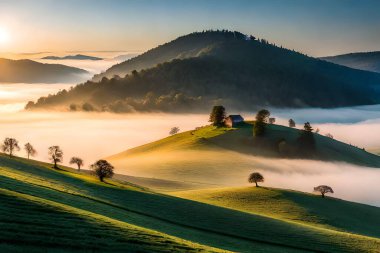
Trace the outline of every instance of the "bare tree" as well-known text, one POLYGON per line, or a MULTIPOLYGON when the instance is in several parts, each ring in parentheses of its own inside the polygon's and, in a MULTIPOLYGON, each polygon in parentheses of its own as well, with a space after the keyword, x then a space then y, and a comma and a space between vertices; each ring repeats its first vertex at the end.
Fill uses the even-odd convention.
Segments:
POLYGON ((10 157, 12 157, 14 152, 20 150, 20 148, 18 144, 18 141, 14 138, 5 138, 5 139, 2 146, 1 147, 3 152, 8 153, 10 157))
POLYGON ((170 135, 174 135, 178 133, 180 131, 179 127, 172 127, 169 133, 170 135))
POLYGON ((81 165, 82 167, 84 163, 82 159, 78 157, 72 157, 70 161, 70 164, 76 164, 78 168, 78 171, 80 171, 81 165))
POLYGON ((318 127, 315 131, 315 133, 319 133, 320 131, 320 129, 318 127))
POLYGON ((334 139, 333 135, 329 133, 328 132, 325 136, 329 138, 334 139))
POLYGON ((289 119, 288 123, 289 121, 289 127, 293 128, 296 127, 296 124, 294 120, 293 119, 289 119))
POLYGON ((256 172, 253 173, 252 172, 249 176, 248 181, 250 183, 255 183, 257 188, 258 186, 258 182, 264 182, 264 178, 260 173, 256 172))
POLYGON ((326 193, 334 193, 333 189, 329 186, 325 185, 319 185, 321 186, 314 187, 314 192, 320 192, 322 196, 322 198, 324 198, 326 193))
POLYGON ((32 157, 34 156, 38 153, 37 152, 32 145, 29 142, 25 144, 24 147, 25 150, 27 154, 27 158, 29 159, 31 155, 32 157))
POLYGON ((51 161, 54 162, 54 167, 52 168, 58 169, 57 163, 58 163, 62 162, 63 158, 63 152, 60 148, 59 146, 51 146, 50 148, 49 146, 48 152, 51 161))
POLYGON ((111 178, 114 174, 113 169, 114 171, 114 168, 108 161, 104 160, 98 160, 98 161, 90 166, 92 170, 94 170, 95 173, 98 177, 101 182, 104 182, 104 178, 111 178))

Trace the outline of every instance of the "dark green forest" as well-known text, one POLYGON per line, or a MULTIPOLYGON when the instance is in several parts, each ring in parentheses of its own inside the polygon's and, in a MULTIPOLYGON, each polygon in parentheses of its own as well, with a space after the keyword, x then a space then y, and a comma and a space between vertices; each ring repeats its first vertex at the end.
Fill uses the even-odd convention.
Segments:
POLYGON ((151 50, 142 55, 110 68, 98 82, 99 75, 93 80, 80 84, 68 91, 64 90, 56 94, 40 98, 37 102, 28 102, 27 109, 48 108, 64 108, 70 110, 125 112, 152 112, 156 111, 177 112, 207 112, 212 105, 221 104, 230 108, 242 110, 250 110, 258 106, 291 107, 334 107, 360 105, 379 103, 380 74, 353 69, 331 63, 271 44, 265 40, 235 32, 223 31, 207 31, 205 32, 193 33, 151 50), (156 65, 139 71, 142 65, 147 66, 156 65), (113 74, 111 78, 105 77, 109 72, 113 74), (118 73, 119 68, 124 70, 118 73))

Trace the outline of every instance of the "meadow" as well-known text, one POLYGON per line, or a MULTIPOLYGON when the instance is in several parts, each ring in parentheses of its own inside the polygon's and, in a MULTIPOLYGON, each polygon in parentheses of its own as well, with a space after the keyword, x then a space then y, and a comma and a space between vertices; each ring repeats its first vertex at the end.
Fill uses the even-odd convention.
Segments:
MULTIPOLYGON (((126 249, 133 251, 155 251, 159 252, 176 251, 213 251, 226 250, 248 252, 254 248, 259 252, 295 252, 312 251, 323 252, 327 251, 342 252, 373 252, 380 248, 380 240, 375 238, 380 232, 374 229, 361 234, 359 230, 330 224, 327 218, 334 219, 327 213, 321 215, 321 227, 300 222, 294 222, 293 218, 274 216, 221 207, 212 203, 202 203, 161 194, 130 184, 109 180, 105 183, 101 183, 93 176, 76 172, 72 169, 63 167, 59 170, 52 169, 51 165, 21 158, 9 158, 3 154, 0 158, 1 178, 0 176, 2 202, 7 204, 1 206, 1 219, 2 227, 7 227, 7 233, 0 233, 2 245, 6 249, 11 249, 16 251, 49 249, 61 252, 66 250, 79 251, 87 247, 96 251, 108 251, 126 249), (80 226, 73 225, 80 221, 80 226)), ((353 216, 355 212, 365 211, 374 215, 366 215, 367 223, 376 222, 377 208, 352 203, 352 212, 346 214, 353 216)), ((315 211, 317 201, 323 201, 320 197, 297 193, 301 198, 315 203, 307 207, 315 211)), ((336 201, 342 210, 348 206, 344 201, 327 199, 327 201, 336 201)), ((283 201, 287 202, 289 197, 285 196, 283 201)), ((268 203, 269 211, 272 204, 268 203)))

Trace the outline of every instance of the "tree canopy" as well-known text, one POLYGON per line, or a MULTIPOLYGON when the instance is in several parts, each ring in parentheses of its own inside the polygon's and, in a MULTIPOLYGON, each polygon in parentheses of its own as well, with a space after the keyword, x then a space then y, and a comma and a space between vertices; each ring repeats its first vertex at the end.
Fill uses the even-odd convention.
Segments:
POLYGON ((320 192, 322 197, 324 198, 325 196, 325 194, 330 193, 334 193, 333 189, 329 186, 325 185, 319 185, 321 186, 314 187, 314 191, 316 192, 320 192))
POLYGON ((210 122, 215 126, 221 127, 219 126, 224 126, 224 121, 226 117, 226 113, 225 108, 221 105, 217 105, 219 106, 214 106, 210 114, 209 121, 210 122))
POLYGON ((254 172, 250 174, 248 180, 249 183, 255 183, 256 187, 258 187, 258 182, 264 182, 264 178, 261 174, 257 172, 254 172))
POLYGON ((261 110, 257 112, 255 119, 256 118, 253 128, 254 134, 254 136, 262 136, 265 134, 266 124, 267 124, 269 119, 270 113, 268 110, 264 109, 261 110))
POLYGON ((12 157, 14 152, 20 150, 20 148, 18 144, 18 141, 14 138, 5 138, 5 139, 2 146, 1 147, 3 152, 8 153, 10 157, 12 157))
POLYGON ((81 165, 82 167, 84 163, 82 159, 78 157, 72 157, 70 161, 70 164, 76 164, 78 168, 78 171, 80 171, 81 165))
POLYGON ((99 160, 90 166, 95 173, 98 177, 101 182, 105 181, 104 180, 104 178, 111 178, 114 174, 114 168, 108 161, 104 160, 99 160))
POLYGON ((57 163, 61 163, 63 159, 63 152, 59 146, 52 146, 48 148, 48 152, 50 159, 54 164, 54 166, 53 167, 57 169, 58 168, 57 163))
POLYGON ((34 156, 38 153, 37 152, 32 145, 29 142, 25 144, 24 147, 25 150, 27 154, 27 157, 29 160, 30 156, 34 156))

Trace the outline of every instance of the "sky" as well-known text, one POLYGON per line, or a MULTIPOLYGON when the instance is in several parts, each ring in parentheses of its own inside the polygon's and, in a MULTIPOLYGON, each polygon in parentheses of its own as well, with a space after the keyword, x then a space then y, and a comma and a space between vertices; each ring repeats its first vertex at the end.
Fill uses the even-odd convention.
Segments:
POLYGON ((116 51, 141 52, 191 32, 209 29, 225 29, 234 30, 264 38, 276 44, 314 56, 322 56, 361 51, 373 51, 380 50, 380 34, 378 30, 380 26, 380 1, 374 0, 248 0, 225 1, 221 0, 112 0, 0 0, 0 56, 6 53, 65 52, 74 51, 116 51))

